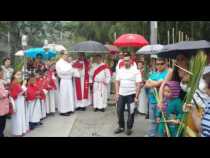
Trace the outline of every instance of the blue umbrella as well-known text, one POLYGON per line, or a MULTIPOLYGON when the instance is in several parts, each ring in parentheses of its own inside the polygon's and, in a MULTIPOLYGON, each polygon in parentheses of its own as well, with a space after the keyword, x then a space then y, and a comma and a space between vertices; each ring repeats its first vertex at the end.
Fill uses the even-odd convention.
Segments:
POLYGON ((56 52, 55 52, 51 50, 45 51, 45 49, 43 48, 33 48, 26 50, 24 54, 26 57, 33 58, 33 59, 37 57, 39 55, 41 55, 43 59, 50 59, 56 56, 56 52))
POLYGON ((43 57, 43 58, 47 60, 55 57, 56 56, 56 52, 52 50, 50 50, 46 52, 45 53, 43 57))

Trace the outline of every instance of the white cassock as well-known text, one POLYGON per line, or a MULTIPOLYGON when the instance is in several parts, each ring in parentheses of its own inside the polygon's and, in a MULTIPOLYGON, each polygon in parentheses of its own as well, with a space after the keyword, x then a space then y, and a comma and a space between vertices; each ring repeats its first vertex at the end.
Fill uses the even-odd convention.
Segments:
POLYGON ((45 100, 41 100, 41 119, 47 118, 46 117, 46 113, 47 115, 46 109, 47 105, 46 104, 46 98, 45 100))
MULTIPOLYGON (((53 89, 49 91, 49 95, 50 105, 50 110, 49 108, 50 112, 51 113, 55 113, 56 105, 56 96, 55 98, 56 93, 56 89, 53 89)), ((56 78, 54 74, 53 74, 52 78, 54 81, 56 85, 56 78)))
POLYGON ((139 112, 143 114, 147 114, 148 112, 148 99, 146 93, 145 88, 141 88, 141 90, 139 96, 139 104, 137 109, 138 111, 139 112))
POLYGON ((29 113, 29 122, 34 123, 39 123, 42 117, 41 106, 41 100, 39 99, 37 99, 33 101, 28 101, 29 113))
MULTIPOLYGON (((76 86, 75 79, 74 81, 74 93, 75 97, 74 95, 75 99, 75 108, 83 108, 88 106, 91 105, 92 101, 91 93, 90 91, 90 87, 89 85, 88 95, 88 99, 84 99, 84 98, 81 100, 77 100, 76 86)), ((78 70, 81 83, 81 88, 82 96, 84 96, 84 87, 85 71, 85 66, 84 61, 81 61, 79 62, 83 64, 83 68, 82 70, 78 70)), ((89 80, 90 82, 91 78, 89 75, 89 80)), ((73 63, 75 62, 77 61, 73 61, 73 63)), ((90 74, 90 71, 89 72, 90 74)))
POLYGON ((58 109, 60 103, 59 102, 59 87, 60 89, 59 85, 59 81, 57 80, 59 80, 57 76, 56 79, 56 85, 57 89, 55 91, 55 108, 58 109))
POLYGON ((60 59, 56 64, 56 70, 58 75, 61 80, 60 81, 60 86, 59 97, 60 103, 58 109, 59 112, 62 113, 73 112, 74 110, 75 103, 74 101, 74 97, 73 84, 72 77, 75 76, 79 76, 78 72, 72 66, 72 65, 63 59, 60 59))
MULTIPOLYGON (((102 109, 107 107, 108 91, 108 85, 110 84, 111 78, 110 70, 106 68, 107 69, 105 69, 101 71, 95 76, 95 80, 92 82, 94 82, 93 85, 93 107, 95 108, 102 109), (106 84, 106 85, 103 83, 104 81, 106 84)), ((103 63, 102 63, 98 65, 94 68, 93 73, 94 75, 95 70, 99 67, 105 64, 103 63)))
POLYGON ((28 128, 29 128, 27 116, 25 101, 25 98, 22 94, 18 96, 17 99, 14 100, 16 109, 16 111, 12 116, 11 123, 12 121, 12 134, 15 135, 21 135, 27 132, 28 128))
POLYGON ((55 94, 55 90, 49 90, 46 95, 46 113, 49 114, 51 113, 55 113, 56 104, 55 106, 56 103, 54 102, 56 101, 55 94))
POLYGON ((49 114, 50 112, 50 103, 49 90, 46 94, 46 114, 49 114))
POLYGON ((56 109, 55 102, 55 90, 50 90, 49 93, 49 98, 50 104, 49 109, 49 113, 55 113, 55 107, 56 109))

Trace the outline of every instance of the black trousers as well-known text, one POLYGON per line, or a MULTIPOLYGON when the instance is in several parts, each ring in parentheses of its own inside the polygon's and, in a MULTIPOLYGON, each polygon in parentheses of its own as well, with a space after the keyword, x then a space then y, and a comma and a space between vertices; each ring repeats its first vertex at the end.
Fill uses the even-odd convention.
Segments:
POLYGON ((4 131, 6 124, 6 115, 4 116, 0 116, 0 137, 4 137, 4 131))
POLYGON ((134 123, 134 119, 135 111, 136 107, 134 102, 135 94, 131 94, 133 95, 123 96, 120 95, 117 103, 117 111, 119 127, 121 128, 125 128, 125 123, 124 116, 125 106, 127 103, 128 110, 128 114, 127 127, 128 129, 132 129, 134 123))

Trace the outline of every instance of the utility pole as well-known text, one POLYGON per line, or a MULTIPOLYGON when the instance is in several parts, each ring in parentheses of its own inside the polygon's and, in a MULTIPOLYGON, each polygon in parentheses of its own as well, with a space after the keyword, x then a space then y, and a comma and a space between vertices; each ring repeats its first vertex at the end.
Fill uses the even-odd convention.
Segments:
POLYGON ((8 49, 9 57, 11 54, 11 49, 10 36, 10 32, 8 30, 8 49))
POLYGON ((172 31, 172 35, 173 45, 175 42, 175 38, 174 37, 175 31, 173 27, 172 31))
POLYGON ((170 44, 170 30, 168 30, 167 34, 168 44, 170 44))
POLYGON ((158 26, 156 25, 158 25, 157 22, 158 21, 151 21, 150 24, 150 44, 157 44, 157 30, 158 26))

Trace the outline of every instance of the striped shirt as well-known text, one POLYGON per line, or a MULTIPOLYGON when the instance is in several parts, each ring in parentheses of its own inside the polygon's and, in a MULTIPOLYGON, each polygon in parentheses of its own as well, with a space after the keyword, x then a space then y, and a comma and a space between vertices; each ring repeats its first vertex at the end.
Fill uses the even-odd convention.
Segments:
POLYGON ((194 98, 192 102, 195 104, 195 103, 200 106, 204 109, 204 114, 201 121, 201 137, 210 137, 210 98, 209 96, 198 89, 195 93, 193 97, 194 98))
POLYGON ((201 130, 202 128, 201 136, 204 137, 210 137, 210 100, 206 105, 206 107, 204 109, 204 115, 201 122, 201 130))

